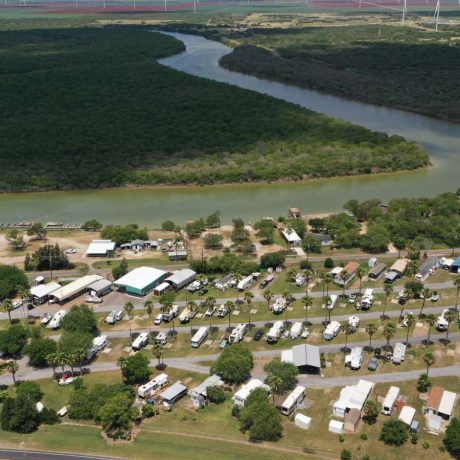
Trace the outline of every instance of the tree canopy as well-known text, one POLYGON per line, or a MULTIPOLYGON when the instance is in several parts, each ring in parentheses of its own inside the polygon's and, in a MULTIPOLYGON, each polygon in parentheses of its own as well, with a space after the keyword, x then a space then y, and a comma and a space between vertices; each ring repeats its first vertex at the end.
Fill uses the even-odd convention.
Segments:
POLYGON ((225 382, 239 384, 245 381, 248 377, 253 365, 253 355, 243 344, 239 343, 238 344, 234 344, 230 347, 226 347, 213 365, 212 368, 212 372, 218 374, 225 382))

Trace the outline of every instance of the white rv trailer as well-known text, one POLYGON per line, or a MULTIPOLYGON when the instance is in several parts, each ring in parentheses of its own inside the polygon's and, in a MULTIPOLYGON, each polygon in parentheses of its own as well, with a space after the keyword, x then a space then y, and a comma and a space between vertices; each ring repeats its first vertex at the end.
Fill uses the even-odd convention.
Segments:
POLYGON ((203 326, 198 329, 198 330, 194 335, 191 340, 191 346, 194 348, 199 348, 202 343, 206 338, 208 335, 208 328, 203 326))
POLYGON ((281 321, 276 321, 270 329, 267 334, 267 342, 270 343, 276 343, 279 339, 284 329, 284 321, 280 320, 281 321))
POLYGON ((192 310, 191 308, 187 307, 179 314, 179 318, 178 316, 180 322, 183 323, 189 322, 196 314, 196 310, 192 310))
POLYGON ((164 322, 168 322, 170 321, 177 316, 178 316, 179 310, 179 309, 178 305, 174 305, 176 304, 172 305, 168 312, 164 313, 163 316, 163 320, 164 322))
POLYGON ((357 315, 353 315, 348 318, 348 323, 353 329, 357 329, 359 327, 360 321, 359 317, 357 315))
POLYGON ((223 304, 221 304, 218 310, 217 315, 218 317, 223 318, 227 315, 228 311, 227 307, 223 304))
POLYGON ((326 340, 331 340, 336 337, 339 332, 340 332, 341 326, 339 322, 337 321, 332 321, 332 322, 328 324, 323 333, 323 338, 326 340))
POLYGON ((229 337, 229 342, 232 343, 237 343, 241 341, 244 337, 247 328, 246 324, 242 323, 239 323, 233 330, 229 337))
POLYGON ((345 365, 349 365, 351 369, 355 370, 360 369, 363 359, 363 351, 361 347, 354 347, 351 351, 351 353, 345 357, 345 365))
POLYGON ((297 386, 288 396, 281 406, 281 413, 284 415, 289 416, 298 406, 302 402, 305 397, 305 387, 301 386, 297 386))
POLYGON ((338 299, 338 295, 333 294, 329 296, 329 300, 327 303, 326 308, 330 310, 333 310, 335 307, 338 299))
POLYGON ((301 322, 295 322, 292 327, 290 331, 290 335, 291 339, 297 339, 300 335, 302 331, 302 328, 303 326, 301 322))
POLYGON ((67 311, 65 310, 59 310, 53 317, 49 323, 49 325, 48 327, 52 329, 58 329, 60 326, 62 319, 67 313, 67 311))
POLYGON ((108 337, 105 335, 100 335, 102 336, 95 337, 93 340, 93 347, 98 351, 102 350, 109 344, 108 337))
POLYGON ((153 379, 138 388, 138 393, 139 397, 144 398, 150 396, 155 392, 168 384, 168 374, 160 374, 153 379))
POLYGON ((144 332, 142 333, 140 333, 136 338, 132 344, 132 346, 133 350, 139 350, 148 344, 149 338, 149 337, 148 333, 144 332))
POLYGON ((248 288, 252 283, 254 279, 253 275, 252 274, 243 278, 237 285, 237 289, 240 291, 242 291, 248 288))
POLYGON ((369 288, 367 289, 366 289, 362 298, 361 302, 357 304, 357 309, 361 308, 363 310, 368 310, 372 305, 374 301, 373 289, 369 288))
POLYGON ((399 387, 391 386, 388 392, 382 405, 382 409, 381 410, 382 414, 387 415, 391 415, 393 409, 399 396, 400 391, 399 387))
POLYGON ((402 360, 403 362, 405 358, 406 349, 406 345, 402 343, 396 343, 393 354, 392 361, 395 364, 401 364, 402 360))
POLYGON ((272 304, 271 308, 274 314, 282 313, 285 310, 287 306, 287 302, 285 298, 281 297, 280 297, 275 300, 276 301, 272 304))

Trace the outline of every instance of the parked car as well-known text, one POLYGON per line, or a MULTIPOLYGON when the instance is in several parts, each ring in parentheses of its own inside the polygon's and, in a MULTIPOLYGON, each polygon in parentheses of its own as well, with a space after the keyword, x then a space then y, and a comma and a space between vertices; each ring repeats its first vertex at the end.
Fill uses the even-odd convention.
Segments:
POLYGON ((375 371, 378 367, 378 359, 375 357, 371 358, 370 358, 368 362, 368 370, 375 371))
POLYGON ((431 298, 431 302, 437 302, 439 300, 439 296, 438 291, 433 291, 431 298))
POLYGON ((349 297, 349 302, 350 304, 354 304, 357 299, 357 294, 355 293, 351 293, 349 297))
POLYGON ((223 338, 219 344, 219 349, 224 349, 228 344, 228 339, 224 338, 224 340, 223 338))
POLYGON ((403 295, 398 298, 398 303, 401 305, 405 305, 407 301, 407 299, 405 295, 403 295))
POLYGON ((259 341, 263 336, 264 333, 263 330, 259 329, 255 332, 254 336, 254 340, 257 341, 259 341))
POLYGON ((378 359, 382 358, 381 357, 381 348, 375 348, 374 353, 374 357, 378 359))
POLYGON ((207 288, 203 288, 199 291, 199 295, 203 296, 207 294, 208 293, 208 289, 207 288))
POLYGON ((47 325, 50 321, 52 319, 53 315, 49 313, 44 313, 43 318, 41 320, 41 324, 43 325, 47 325))
POLYGON ((262 289, 266 288, 268 286, 269 282, 267 280, 263 280, 259 285, 259 288, 262 289))
POLYGON ((76 249, 72 248, 70 248, 66 250, 65 253, 66 254, 75 254, 77 253, 76 249))
POLYGON ((154 324, 157 325, 161 325, 161 324, 163 320, 163 313, 159 313, 156 317, 154 321, 154 324))

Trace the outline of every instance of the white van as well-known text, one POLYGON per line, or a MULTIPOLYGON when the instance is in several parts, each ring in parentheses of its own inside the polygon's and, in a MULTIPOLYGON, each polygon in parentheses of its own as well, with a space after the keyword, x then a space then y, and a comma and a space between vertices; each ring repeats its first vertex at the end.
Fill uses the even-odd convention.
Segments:
POLYGON ((208 334, 208 328, 203 326, 198 329, 198 330, 194 335, 191 340, 191 346, 194 348, 199 348, 203 341, 207 338, 208 334))
POLYGON ((303 326, 301 322, 295 322, 291 328, 290 333, 291 340, 292 339, 297 339, 300 335, 302 331, 302 326, 303 326))
POLYGON ((144 332, 142 333, 140 333, 136 338, 132 344, 132 346, 133 350, 139 350, 148 344, 149 338, 149 337, 148 333, 144 332))
POLYGON ((160 343, 158 344, 165 345, 167 342, 167 337, 166 332, 160 332, 155 338, 155 343, 160 343))
POLYGON ((267 343, 276 343, 279 339, 284 329, 285 322, 283 321, 276 321, 270 329, 267 334, 267 343))
POLYGON ((139 386, 138 393, 139 397, 143 398, 147 397, 151 395, 168 384, 168 374, 161 374, 156 377, 150 381, 143 385, 139 386))
POLYGON ((53 317, 49 323, 48 327, 52 329, 58 329, 60 326, 62 319, 67 313, 67 311, 65 310, 59 310, 53 317))

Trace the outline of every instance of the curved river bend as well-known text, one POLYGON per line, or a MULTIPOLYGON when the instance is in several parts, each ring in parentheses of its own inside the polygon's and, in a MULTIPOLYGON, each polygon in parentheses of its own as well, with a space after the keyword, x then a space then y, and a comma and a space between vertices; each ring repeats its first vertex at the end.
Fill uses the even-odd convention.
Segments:
POLYGON ((308 213, 332 211, 339 210, 344 202, 352 198, 364 199, 376 197, 386 200, 403 196, 430 196, 447 191, 455 191, 460 185, 460 125, 406 112, 355 102, 337 97, 237 73, 218 67, 219 59, 232 50, 222 44, 197 36, 175 33, 169 33, 186 44, 186 52, 161 60, 162 64, 190 74, 223 82, 270 95, 322 113, 341 118, 374 130, 401 135, 422 145, 429 152, 433 166, 425 170, 392 174, 375 175, 316 181, 307 183, 240 185, 176 188, 111 189, 107 190, 8 194, 0 195, 0 222, 33 219, 43 221, 81 222, 94 216, 105 223, 134 222, 145 225, 156 225, 169 218, 181 224, 188 219, 220 210, 223 220, 227 221, 236 216, 248 219, 285 214, 288 207, 295 206, 308 213))

